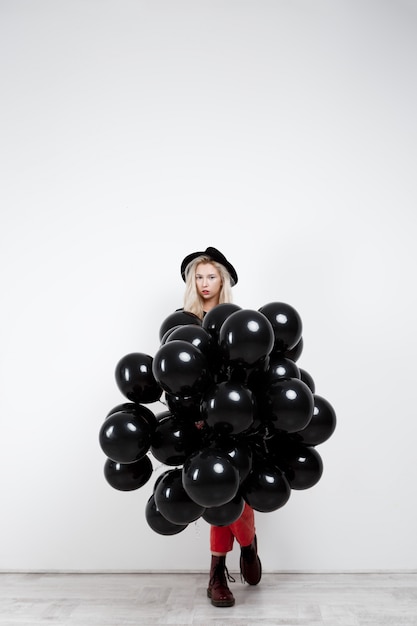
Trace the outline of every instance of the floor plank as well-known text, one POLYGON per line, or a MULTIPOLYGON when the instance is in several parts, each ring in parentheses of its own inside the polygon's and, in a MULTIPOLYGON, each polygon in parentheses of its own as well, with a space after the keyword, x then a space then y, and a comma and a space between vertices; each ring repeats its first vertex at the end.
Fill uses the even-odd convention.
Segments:
POLYGON ((0 577, 0 626, 36 626, 49 624, 53 626, 151 626, 155 624, 177 626, 265 626, 417 626, 417 573, 323 574, 265 574, 260 584, 254 587, 241 583, 238 574, 231 588, 236 599, 236 606, 228 608, 214 608, 206 596, 207 574, 113 574, 2 573, 0 577))

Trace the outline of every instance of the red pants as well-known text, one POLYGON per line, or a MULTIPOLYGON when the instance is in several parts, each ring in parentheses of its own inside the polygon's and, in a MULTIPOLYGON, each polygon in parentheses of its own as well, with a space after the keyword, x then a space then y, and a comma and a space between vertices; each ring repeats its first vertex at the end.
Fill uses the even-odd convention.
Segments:
POLYGON ((241 547, 251 545, 255 535, 254 510, 246 503, 241 516, 237 521, 228 526, 211 526, 210 531, 210 544, 211 552, 226 553, 232 550, 235 537, 241 547))

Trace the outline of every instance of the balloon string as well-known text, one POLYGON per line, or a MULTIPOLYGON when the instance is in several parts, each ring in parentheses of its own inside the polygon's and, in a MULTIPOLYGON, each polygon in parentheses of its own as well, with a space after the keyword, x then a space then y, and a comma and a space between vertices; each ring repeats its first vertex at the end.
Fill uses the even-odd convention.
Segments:
POLYGON ((199 519, 197 519, 194 524, 194 538, 195 540, 199 540, 201 536, 201 527, 199 523, 199 519))

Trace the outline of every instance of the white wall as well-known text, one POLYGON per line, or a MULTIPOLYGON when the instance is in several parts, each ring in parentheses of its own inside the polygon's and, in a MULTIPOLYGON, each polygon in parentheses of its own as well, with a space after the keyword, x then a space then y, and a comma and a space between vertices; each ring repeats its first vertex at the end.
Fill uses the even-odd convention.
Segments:
MULTIPOLYGON (((237 304, 252 309, 277 299, 295 305, 303 320, 305 349, 299 363, 314 376, 318 392, 332 402, 339 419, 334 436, 319 448, 325 466, 322 480, 311 490, 295 492, 282 510, 256 516, 264 570, 355 570, 416 568, 416 348, 415 225, 417 4, 412 1, 280 1, 0 0, 1 128, 1 215, 0 570, 206 570, 208 566, 208 526, 201 520, 173 538, 157 535, 147 525, 143 511, 154 481, 134 493, 117 492, 105 482, 97 432, 108 410, 123 400, 112 375, 118 359, 130 351, 157 352, 159 323, 182 302, 183 285, 178 269, 184 255, 212 244, 222 250, 238 268, 240 280, 234 291, 237 304)), ((230 560, 232 570, 239 563, 236 549, 230 560)))

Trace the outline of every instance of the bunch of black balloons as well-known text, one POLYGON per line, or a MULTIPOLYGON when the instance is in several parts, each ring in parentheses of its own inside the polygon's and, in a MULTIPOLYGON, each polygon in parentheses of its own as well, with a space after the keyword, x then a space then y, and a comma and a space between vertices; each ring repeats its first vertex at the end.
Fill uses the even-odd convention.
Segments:
POLYGON ((302 490, 314 486, 322 476, 323 462, 315 447, 329 439, 336 427, 336 416, 332 405, 323 397, 315 393, 315 383, 310 374, 296 364, 303 350, 302 322, 299 314, 291 305, 281 302, 271 302, 256 310, 244 309, 233 303, 220 304, 207 313, 203 319, 182 310, 175 311, 165 319, 160 328, 160 346, 154 357, 141 353, 129 353, 117 363, 115 374, 117 386, 127 400, 110 411, 100 429, 99 436, 100 446, 107 457, 104 468, 105 479, 115 489, 126 491, 138 489, 149 481, 153 473, 152 456, 167 468, 157 479, 145 510, 146 521, 155 532, 165 535, 176 535, 200 517, 212 525, 229 525, 239 518, 246 502, 256 511, 273 512, 287 503, 292 490, 302 490), (145 404, 163 403, 164 411, 155 414, 145 404))

